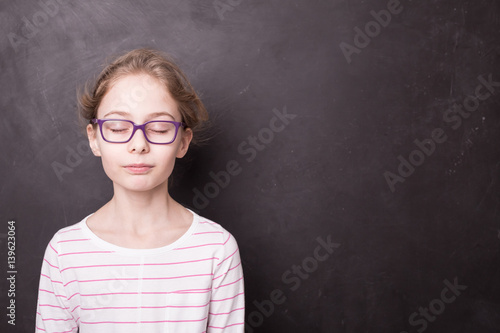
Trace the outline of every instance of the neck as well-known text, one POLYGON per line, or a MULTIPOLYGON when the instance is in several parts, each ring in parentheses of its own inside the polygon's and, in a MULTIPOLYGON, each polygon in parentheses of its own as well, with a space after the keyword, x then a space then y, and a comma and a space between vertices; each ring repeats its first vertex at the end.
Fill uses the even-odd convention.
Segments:
POLYGON ((126 190, 114 185, 114 196, 107 205, 112 218, 122 230, 138 232, 145 232, 157 228, 160 224, 171 223, 174 210, 178 209, 180 205, 175 202, 170 196, 168 192, 168 186, 165 184, 156 188, 146 192, 136 192, 126 190))

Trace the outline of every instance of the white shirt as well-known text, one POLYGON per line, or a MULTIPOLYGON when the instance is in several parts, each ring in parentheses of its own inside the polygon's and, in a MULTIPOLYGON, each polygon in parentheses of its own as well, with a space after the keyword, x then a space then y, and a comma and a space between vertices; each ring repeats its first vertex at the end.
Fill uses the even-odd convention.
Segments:
POLYGON ((59 230, 54 236, 47 247, 42 266, 36 320, 36 332, 77 332, 84 333, 173 332, 177 333, 228 332, 244 332, 244 291, 243 274, 238 247, 234 237, 218 224, 193 213, 193 221, 188 231, 175 242, 164 247, 151 249, 132 249, 116 246, 97 237, 86 225, 87 218, 76 224, 59 230))

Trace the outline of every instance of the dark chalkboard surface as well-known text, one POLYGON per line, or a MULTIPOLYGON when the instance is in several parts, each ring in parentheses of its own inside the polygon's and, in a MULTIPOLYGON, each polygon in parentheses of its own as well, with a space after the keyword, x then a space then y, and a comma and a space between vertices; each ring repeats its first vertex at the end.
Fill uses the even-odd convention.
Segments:
POLYGON ((214 137, 206 147, 189 151, 189 160, 180 161, 171 193, 179 202, 226 227, 238 240, 245 274, 247 332, 500 332, 500 180, 500 62, 500 3, 496 1, 335 0, 257 1, 242 0, 96 1, 43 0, 36 2, 6 1, 0 3, 1 137, 0 248, 2 276, 0 332, 33 332, 41 261, 46 245, 56 230, 77 222, 110 199, 112 187, 90 149, 76 118, 76 90, 96 75, 110 56, 138 47, 153 47, 170 53, 190 78, 214 119, 214 137))

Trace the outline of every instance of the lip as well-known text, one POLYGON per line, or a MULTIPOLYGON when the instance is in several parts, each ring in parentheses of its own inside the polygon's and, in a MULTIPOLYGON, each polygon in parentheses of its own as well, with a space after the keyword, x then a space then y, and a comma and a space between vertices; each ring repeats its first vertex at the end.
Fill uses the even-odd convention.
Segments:
POLYGON ((149 172, 153 167, 152 165, 146 164, 130 164, 123 167, 129 172, 133 174, 144 174, 149 172))

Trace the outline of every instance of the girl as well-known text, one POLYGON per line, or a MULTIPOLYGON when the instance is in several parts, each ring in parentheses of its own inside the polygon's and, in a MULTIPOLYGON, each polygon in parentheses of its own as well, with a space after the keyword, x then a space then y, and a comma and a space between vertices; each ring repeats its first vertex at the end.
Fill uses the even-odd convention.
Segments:
POLYGON ((230 233, 219 225, 185 208, 171 198, 168 191, 168 180, 174 167, 175 159, 183 157, 194 140, 201 125, 208 118, 205 108, 184 75, 177 66, 157 51, 139 48, 119 57, 102 71, 90 93, 85 92, 80 98, 80 114, 88 121, 87 132, 93 154, 101 158, 105 173, 112 180, 114 192, 112 199, 97 211, 76 224, 59 230, 51 240, 45 252, 40 280, 36 322, 36 332, 123 332, 244 332, 244 296, 242 268, 237 243, 230 233))

